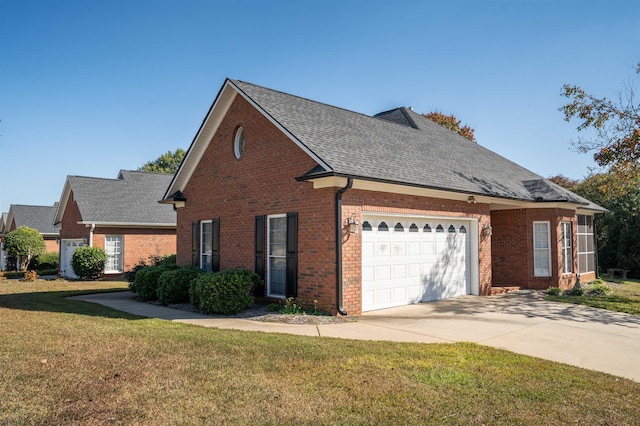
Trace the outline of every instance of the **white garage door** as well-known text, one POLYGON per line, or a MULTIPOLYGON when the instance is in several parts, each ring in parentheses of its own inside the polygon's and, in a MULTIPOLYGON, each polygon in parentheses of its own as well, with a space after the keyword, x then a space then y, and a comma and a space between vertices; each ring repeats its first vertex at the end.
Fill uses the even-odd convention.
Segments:
POLYGON ((470 264, 470 236, 472 221, 465 220, 433 218, 365 216, 362 225, 362 250, 363 262, 362 285, 363 311, 366 311, 458 296, 478 292, 472 291, 470 264))
POLYGON ((65 277, 74 279, 79 277, 73 272, 72 262, 72 258, 77 248, 86 245, 82 239, 62 239, 61 242, 61 260, 60 258, 61 275, 65 277))

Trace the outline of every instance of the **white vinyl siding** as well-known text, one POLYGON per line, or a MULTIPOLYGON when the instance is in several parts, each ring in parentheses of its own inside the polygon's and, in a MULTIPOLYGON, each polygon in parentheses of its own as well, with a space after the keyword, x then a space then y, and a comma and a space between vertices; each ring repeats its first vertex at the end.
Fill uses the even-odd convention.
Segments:
POLYGON ((595 259, 595 241, 593 216, 585 215, 577 215, 577 237, 578 273, 581 274, 591 272, 595 272, 596 268, 595 259))
POLYGON ((572 244, 572 233, 571 222, 561 222, 562 240, 562 256, 563 274, 571 274, 573 271, 572 244))
POLYGON ((287 218, 285 214, 268 216, 267 226, 268 226, 267 232, 268 240, 267 244, 268 252, 267 287, 267 295, 273 297, 286 297, 286 250, 287 218))
POLYGON ((212 245, 213 229, 213 225, 211 220, 207 221, 201 221, 200 242, 200 251, 201 255, 200 260, 200 268, 206 271, 212 271, 212 245))
POLYGON ((551 259, 550 236, 550 224, 547 220, 546 222, 533 222, 533 233, 534 255, 534 277, 551 277, 551 259))
POLYGON ((123 272, 123 235, 107 235, 105 238, 105 251, 108 257, 108 259, 105 265, 105 272, 108 273, 123 272))

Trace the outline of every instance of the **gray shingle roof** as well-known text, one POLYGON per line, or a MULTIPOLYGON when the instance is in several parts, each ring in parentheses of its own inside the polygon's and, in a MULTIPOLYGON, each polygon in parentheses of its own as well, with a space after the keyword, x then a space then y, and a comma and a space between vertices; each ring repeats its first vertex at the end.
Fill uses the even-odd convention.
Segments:
POLYGON ((230 80, 239 90, 252 100, 275 121, 292 134, 297 140, 326 164, 330 169, 309 171, 306 176, 326 174, 340 175, 413 186, 526 201, 569 201, 597 207, 585 199, 556 185, 500 155, 445 128, 406 108, 388 111, 372 117, 240 81, 230 80))
POLYGON ((83 221, 88 222, 111 223, 170 224, 176 224, 176 215, 172 206, 158 203, 161 199, 173 176, 172 174, 140 172, 121 170, 117 179, 110 179, 76 176, 69 176, 68 179, 74 198, 78 205, 83 221))
POLYGON ((13 219, 16 228, 24 226, 38 230, 42 235, 59 235, 60 226, 53 224, 55 215, 57 208, 57 203, 52 206, 16 205, 10 205, 10 211, 13 215, 13 219))

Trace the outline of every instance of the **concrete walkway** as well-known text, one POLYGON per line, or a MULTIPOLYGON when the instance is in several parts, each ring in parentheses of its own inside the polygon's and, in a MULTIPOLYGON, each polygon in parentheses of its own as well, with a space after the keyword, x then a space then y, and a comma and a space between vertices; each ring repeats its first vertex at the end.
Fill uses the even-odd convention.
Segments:
POLYGON ((332 324, 304 325, 263 322, 237 318, 215 317, 138 302, 130 292, 118 292, 74 297, 73 299, 97 303, 122 311, 146 317, 153 317, 201 326, 250 331, 271 332, 365 340, 382 340, 403 342, 444 343, 468 341, 620 376, 640 382, 640 317, 577 305, 544 301, 538 293, 523 292, 487 297, 466 296, 434 302, 424 303, 370 312, 355 318, 353 322, 332 324))

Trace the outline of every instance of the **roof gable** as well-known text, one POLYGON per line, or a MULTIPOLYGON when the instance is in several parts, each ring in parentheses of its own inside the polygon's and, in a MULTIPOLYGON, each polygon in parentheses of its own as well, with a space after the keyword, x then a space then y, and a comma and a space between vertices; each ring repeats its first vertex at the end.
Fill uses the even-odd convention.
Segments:
POLYGON ((155 173, 121 170, 117 179, 111 179, 77 176, 68 176, 60 201, 60 207, 56 214, 56 223, 61 221, 69 198, 72 194, 80 212, 82 222, 87 223, 110 224, 119 225, 176 226, 176 216, 172 206, 159 204, 165 190, 174 175, 161 173, 155 173))
POLYGON ((373 117, 240 81, 227 79, 187 153, 194 161, 184 161, 171 185, 165 193, 165 197, 183 190, 199 158, 214 134, 203 135, 205 129, 215 133, 217 126, 212 117, 217 117, 218 125, 235 93, 243 96, 320 165, 300 178, 309 179, 330 175, 461 193, 531 202, 542 201, 561 201, 587 205, 589 201, 567 191, 540 191, 525 182, 544 181, 540 176, 480 145, 469 140, 407 108, 401 108, 381 113, 373 117))
POLYGON ((52 206, 18 205, 11 205, 7 216, 6 233, 13 222, 16 229, 23 226, 35 229, 42 235, 59 235, 59 226, 54 224, 54 216, 57 209, 57 202, 52 206))

